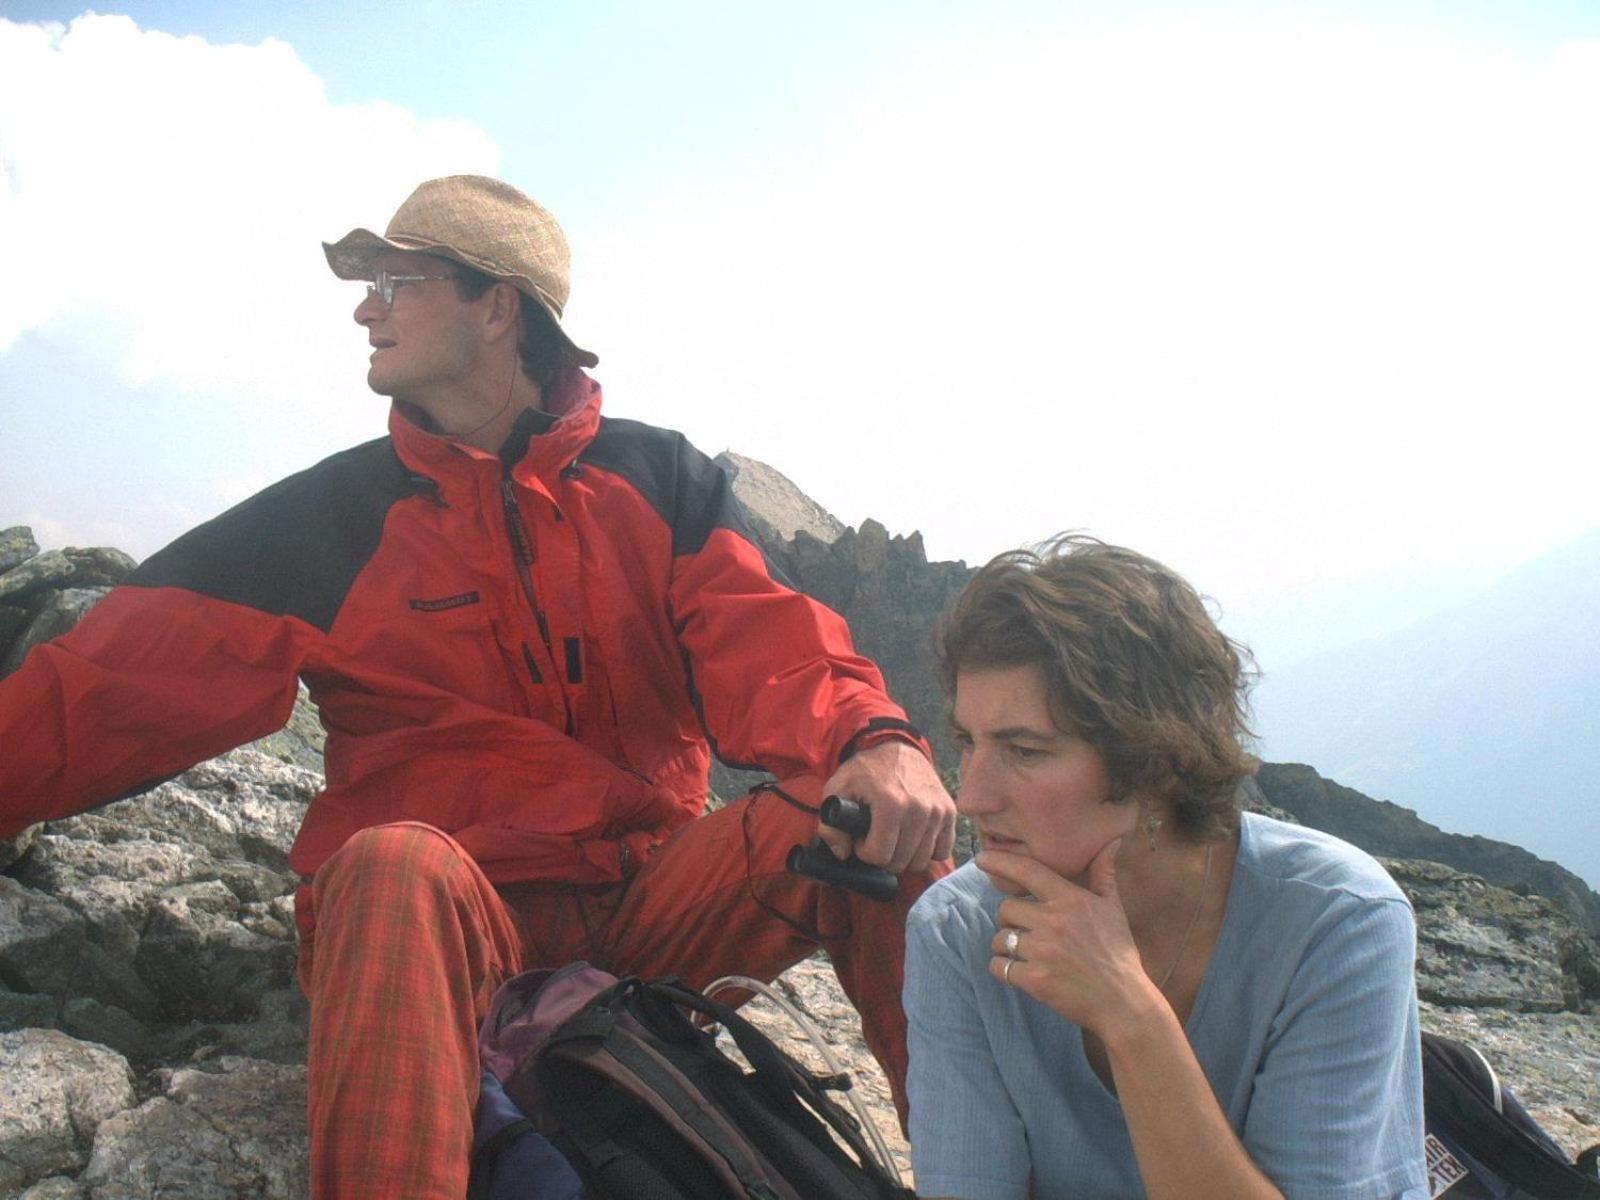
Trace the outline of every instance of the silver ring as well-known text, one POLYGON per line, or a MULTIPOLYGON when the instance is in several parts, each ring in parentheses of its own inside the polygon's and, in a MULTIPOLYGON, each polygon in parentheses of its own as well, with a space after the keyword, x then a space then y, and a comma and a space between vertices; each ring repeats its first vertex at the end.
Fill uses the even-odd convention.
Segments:
POLYGON ((1002 976, 1003 981, 1006 985, 1010 986, 1010 973, 1012 969, 1016 964, 1018 960, 1008 957, 1005 961, 1005 965, 1003 969, 1002 976))
POLYGON ((1003 939, 1004 955, 1012 960, 1018 958, 1018 948, 1021 931, 1015 928, 1008 928, 1003 939))

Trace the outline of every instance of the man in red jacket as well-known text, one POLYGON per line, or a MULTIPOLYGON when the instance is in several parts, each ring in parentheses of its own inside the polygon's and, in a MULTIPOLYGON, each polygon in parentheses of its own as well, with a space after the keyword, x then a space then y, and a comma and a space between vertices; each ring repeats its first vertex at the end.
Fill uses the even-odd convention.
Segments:
POLYGON ((844 621, 776 576, 745 530, 724 473, 676 433, 600 415, 600 387, 583 372, 597 361, 562 330, 569 252, 554 218, 518 190, 486 177, 456 176, 421 184, 381 236, 359 229, 324 249, 337 276, 369 283, 355 316, 372 348, 368 385, 392 400, 388 436, 337 455, 264 491, 155 554, 65 637, 36 649, 0 691, 0 836, 153 786, 190 765, 280 726, 303 679, 326 724, 326 789, 313 800, 290 857, 299 873, 300 978, 311 1000, 309 1063, 313 1193, 318 1197, 458 1197, 464 1192, 477 1078, 475 1028, 497 984, 520 969, 584 958, 619 972, 684 975, 699 986, 732 971, 769 978, 824 945, 903 1110, 904 1020, 899 1001, 905 911, 948 866, 955 815, 921 738, 886 694, 878 669, 854 653, 844 621), (872 832, 858 845, 828 829, 831 844, 903 876, 898 900, 879 905, 785 872, 785 852, 817 830, 816 803, 835 792, 871 806, 872 832), (784 782, 702 818, 712 745, 725 761, 768 769, 784 782))

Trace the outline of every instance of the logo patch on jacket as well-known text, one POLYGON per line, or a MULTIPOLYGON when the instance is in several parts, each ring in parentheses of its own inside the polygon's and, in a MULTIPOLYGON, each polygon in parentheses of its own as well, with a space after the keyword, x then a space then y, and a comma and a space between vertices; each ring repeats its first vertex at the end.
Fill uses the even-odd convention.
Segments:
POLYGON ((428 612, 444 611, 478 603, 480 602, 480 592, 471 591, 447 597, 435 599, 427 599, 413 598, 409 600, 409 606, 412 610, 428 612))

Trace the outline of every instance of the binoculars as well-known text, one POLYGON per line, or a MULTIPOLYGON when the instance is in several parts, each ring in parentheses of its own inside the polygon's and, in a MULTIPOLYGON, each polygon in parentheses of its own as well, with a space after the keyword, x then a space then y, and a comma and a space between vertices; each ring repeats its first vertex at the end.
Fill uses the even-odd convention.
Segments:
MULTIPOLYGON (((848 859, 840 861, 819 837, 808 844, 794 846, 785 862, 789 871, 854 891, 876 901, 885 902, 893 898, 898 890, 898 878, 885 869, 863 862, 853 855, 848 859)), ((860 802, 839 796, 827 796, 822 803, 819 816, 822 823, 846 833, 858 841, 868 834, 871 823, 871 809, 860 802)))

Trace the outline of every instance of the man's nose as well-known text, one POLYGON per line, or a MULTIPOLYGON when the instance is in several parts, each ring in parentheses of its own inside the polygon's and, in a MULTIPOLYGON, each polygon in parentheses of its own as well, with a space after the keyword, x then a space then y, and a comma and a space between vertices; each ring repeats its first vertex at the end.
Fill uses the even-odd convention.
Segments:
POLYGON ((356 323, 365 327, 371 325, 383 315, 384 309, 376 293, 368 292, 354 309, 353 318, 356 323))

